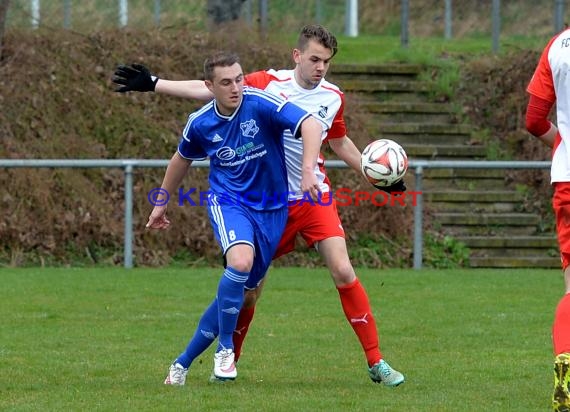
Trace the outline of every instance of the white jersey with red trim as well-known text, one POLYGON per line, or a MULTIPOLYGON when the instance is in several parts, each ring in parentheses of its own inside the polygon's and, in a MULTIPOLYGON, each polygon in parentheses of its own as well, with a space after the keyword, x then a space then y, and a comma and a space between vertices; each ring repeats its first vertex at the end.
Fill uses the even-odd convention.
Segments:
MULTIPOLYGON (((249 74, 245 76, 245 84, 262 89, 279 96, 299 106, 311 114, 322 123, 323 131, 323 139, 343 138, 346 134, 346 127, 343 116, 344 106, 344 95, 337 86, 323 79, 314 89, 305 89, 298 85, 294 77, 294 70, 277 70, 270 69, 249 74)), ((284 131, 285 158, 288 178, 289 201, 304 197, 301 191, 302 163, 302 140, 294 138, 289 130, 284 131)), ((330 191, 330 183, 326 175, 324 164, 324 156, 320 154, 315 172, 321 189, 324 193, 330 191)))
POLYGON ((527 89, 529 93, 552 103, 556 103, 558 133, 555 139, 552 155, 551 182, 570 182, 570 78, 569 74, 570 66, 570 29, 567 29, 552 38, 543 51, 536 69, 527 89))

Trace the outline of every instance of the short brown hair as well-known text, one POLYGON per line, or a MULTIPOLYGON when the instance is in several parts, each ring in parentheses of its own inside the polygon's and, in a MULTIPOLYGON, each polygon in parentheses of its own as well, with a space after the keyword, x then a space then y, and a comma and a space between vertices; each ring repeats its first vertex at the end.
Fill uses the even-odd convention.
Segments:
POLYGON ((321 45, 326 48, 332 50, 332 56, 336 54, 338 49, 336 37, 328 30, 322 26, 317 24, 308 25, 303 28, 299 36, 297 44, 297 48, 303 52, 310 40, 316 41, 321 45))
POLYGON ((239 57, 236 53, 232 52, 224 51, 220 51, 205 60, 204 65, 204 79, 212 81, 214 76, 214 69, 217 67, 228 67, 234 65, 235 63, 239 63, 239 57))

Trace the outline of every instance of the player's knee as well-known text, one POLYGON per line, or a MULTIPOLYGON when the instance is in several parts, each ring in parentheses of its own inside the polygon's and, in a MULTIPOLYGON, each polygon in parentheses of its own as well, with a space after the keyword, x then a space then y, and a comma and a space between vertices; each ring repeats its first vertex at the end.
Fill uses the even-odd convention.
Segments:
POLYGON ((230 260, 232 261, 228 260, 228 266, 229 266, 240 272, 250 272, 253 265, 253 259, 252 259, 247 256, 235 256, 230 260))
POLYGON ((343 285, 351 283, 356 279, 356 275, 354 269, 351 264, 349 260, 342 260, 330 265, 329 268, 332 277, 334 281, 337 286, 343 285))

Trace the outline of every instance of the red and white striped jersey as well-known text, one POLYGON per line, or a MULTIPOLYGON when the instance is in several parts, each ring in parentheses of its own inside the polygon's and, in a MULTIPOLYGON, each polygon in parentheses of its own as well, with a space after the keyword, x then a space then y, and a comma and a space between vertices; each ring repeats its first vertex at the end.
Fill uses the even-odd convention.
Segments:
MULTIPOLYGON (((297 105, 311 114, 322 123, 324 140, 344 137, 347 133, 343 115, 344 107, 344 95, 337 86, 323 79, 314 89, 305 89, 298 85, 294 77, 294 70, 277 70, 270 69, 249 74, 245 76, 245 85, 259 88, 281 97, 297 105)), ((285 157, 288 179, 289 200, 299 199, 303 197, 301 190, 302 150, 302 141, 292 136, 289 130, 284 132, 285 157)), ((315 171, 322 191, 326 192, 330 191, 330 183, 326 175, 324 164, 324 156, 320 154, 317 167, 315 171)))
POLYGON ((570 28, 553 37, 546 46, 540 58, 539 62, 527 89, 529 93, 552 103, 556 103, 558 133, 555 139, 552 155, 551 182, 570 182, 570 28))

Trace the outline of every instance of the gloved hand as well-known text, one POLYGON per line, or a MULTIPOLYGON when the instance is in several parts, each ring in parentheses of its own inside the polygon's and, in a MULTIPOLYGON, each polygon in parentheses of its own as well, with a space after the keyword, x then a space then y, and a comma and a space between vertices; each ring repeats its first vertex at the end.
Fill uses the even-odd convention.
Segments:
POLYGON ((376 188, 384 191, 390 194, 392 193, 399 192, 404 192, 406 191, 406 187, 404 183, 403 179, 389 186, 380 186, 372 185, 376 188))
POLYGON ((116 92, 123 93, 128 91, 149 92, 149 91, 153 92, 159 79, 158 77, 151 75, 150 71, 144 66, 140 64, 133 64, 131 65, 119 65, 114 74, 112 81, 116 84, 122 86, 114 90, 116 92))

